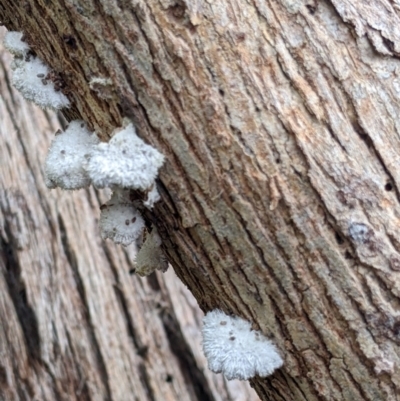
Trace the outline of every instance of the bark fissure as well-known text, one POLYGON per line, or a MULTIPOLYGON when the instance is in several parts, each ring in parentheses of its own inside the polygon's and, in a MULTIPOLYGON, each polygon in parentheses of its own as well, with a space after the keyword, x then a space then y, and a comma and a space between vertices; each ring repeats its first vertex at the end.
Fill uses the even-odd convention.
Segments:
POLYGON ((87 296, 85 292, 85 286, 80 275, 78 263, 76 257, 73 252, 73 248, 70 246, 67 235, 67 231, 63 221, 63 217, 59 216, 58 220, 61 242, 65 256, 67 257, 69 264, 73 273, 77 288, 80 297, 81 303, 84 308, 82 315, 83 315, 88 331, 88 336, 90 337, 91 343, 94 348, 98 371, 101 376, 103 385, 107 394, 105 398, 108 401, 112 401, 111 390, 109 384, 109 377, 103 355, 95 333, 93 321, 91 319, 89 307, 88 308, 87 296))
POLYGON ((161 317, 164 323, 168 337, 170 346, 175 355, 182 365, 182 369, 186 374, 189 382, 193 383, 193 389, 198 401, 213 401, 213 397, 203 373, 198 367, 189 346, 186 342, 177 326, 176 318, 168 311, 161 311, 161 317))
MULTIPOLYGON (((38 330, 38 326, 34 310, 27 299, 26 286, 27 285, 21 275, 22 267, 15 251, 22 248, 19 240, 14 235, 16 229, 15 224, 18 217, 14 215, 12 211, 0 204, 3 213, 7 216, 5 220, 3 228, 6 238, 1 237, 0 249, 2 250, 3 258, 2 268, 5 281, 7 285, 10 298, 12 300, 24 337, 29 357, 35 360, 39 358, 40 352, 40 338, 38 330)), ((24 200, 20 193, 15 201, 23 206, 24 200)))

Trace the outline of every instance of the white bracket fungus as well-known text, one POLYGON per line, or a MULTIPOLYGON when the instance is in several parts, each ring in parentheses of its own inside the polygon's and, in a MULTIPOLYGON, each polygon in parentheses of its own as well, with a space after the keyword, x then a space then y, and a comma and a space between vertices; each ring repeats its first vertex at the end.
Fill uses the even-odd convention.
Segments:
POLYGON ((136 260, 136 266, 135 273, 142 277, 147 276, 157 270, 164 272, 168 269, 168 262, 166 257, 161 247, 162 242, 156 228, 153 228, 152 232, 148 235, 143 245, 140 249, 137 255, 136 260))
POLYGON ((164 160, 164 156, 154 148, 146 143, 138 137, 132 124, 131 123, 116 133, 108 143, 101 143, 94 148, 86 165, 86 169, 94 185, 99 188, 117 186, 124 188, 143 190, 150 188, 153 184, 160 168, 164 160))
POLYGON ((65 131, 55 136, 51 144, 45 163, 45 169, 46 185, 50 188, 59 187, 70 190, 87 187, 92 183, 83 166, 87 156, 92 148, 100 142, 95 133, 91 133, 86 127, 83 121, 79 120, 73 120, 65 131))
POLYGON ((4 38, 4 45, 7 50, 14 55, 22 57, 26 55, 30 49, 29 45, 25 42, 22 40, 23 34, 22 32, 10 31, 8 32, 7 32, 4 38))
POLYGON ((60 91, 56 91, 53 82, 45 79, 49 73, 49 68, 37 57, 33 57, 28 58, 28 61, 20 59, 15 61, 12 67, 13 68, 12 83, 16 89, 20 91, 23 96, 28 100, 33 102, 42 108, 49 108, 55 110, 59 110, 69 106, 70 102, 66 96, 60 91))
POLYGON ((139 238, 142 233, 145 226, 144 221, 140 213, 132 203, 122 202, 117 192, 114 192, 110 200, 105 204, 101 206, 100 225, 101 235, 104 240, 108 238, 119 244, 126 246, 130 244, 138 238, 139 238))
POLYGON ((48 67, 38 58, 29 53, 29 45, 22 40, 23 33, 13 31, 7 33, 4 40, 4 45, 15 57, 11 67, 13 71, 12 78, 12 83, 16 89, 20 91, 26 100, 32 101, 42 108, 48 108, 58 110, 70 106, 70 101, 62 92, 57 91, 52 81, 46 79, 50 72, 48 67))
POLYGON ((252 330, 251 325, 248 321, 238 317, 232 317, 219 310, 214 310, 207 313, 203 319, 203 350, 208 362, 208 366, 210 370, 216 373, 223 373, 228 380, 237 379, 242 380, 246 380, 258 375, 262 377, 268 376, 283 365, 283 361, 275 345, 266 338, 261 332, 252 330))

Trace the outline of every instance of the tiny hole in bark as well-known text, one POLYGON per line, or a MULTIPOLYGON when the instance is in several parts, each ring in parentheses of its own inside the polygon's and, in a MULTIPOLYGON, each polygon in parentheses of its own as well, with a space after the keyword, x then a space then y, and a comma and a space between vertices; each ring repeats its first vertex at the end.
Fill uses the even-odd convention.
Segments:
POLYGON ((137 354, 143 358, 146 357, 146 356, 148 352, 148 346, 141 346, 143 347, 139 347, 137 351, 137 354))
POLYGON ((393 187, 394 186, 390 183, 387 183, 385 186, 385 190, 388 191, 392 191, 393 187))
POLYGON ((306 6, 312 16, 314 13, 315 15, 316 7, 315 5, 309 5, 311 4, 307 5, 306 6))
POLYGON ((346 251, 344 257, 345 255, 345 259, 352 259, 352 256, 349 251, 346 251))
POLYGON ((345 242, 344 241, 342 237, 336 232, 335 233, 335 238, 338 244, 341 245, 345 242))
POLYGON ((69 46, 74 49, 78 48, 77 47, 76 39, 71 35, 66 34, 68 35, 63 35, 63 39, 65 43, 69 46))
POLYGON ((173 376, 169 374, 165 377, 167 378, 165 380, 167 383, 171 383, 173 380, 173 376))

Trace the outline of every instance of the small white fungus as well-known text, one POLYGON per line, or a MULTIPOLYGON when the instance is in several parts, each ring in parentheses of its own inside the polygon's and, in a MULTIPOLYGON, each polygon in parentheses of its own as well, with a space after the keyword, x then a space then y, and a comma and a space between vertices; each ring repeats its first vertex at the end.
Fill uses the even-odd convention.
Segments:
POLYGON ((60 134, 56 135, 51 144, 45 163, 45 170, 46 184, 49 188, 60 187, 64 189, 72 190, 87 187, 91 184, 90 178, 84 169, 83 166, 87 156, 93 147, 99 143, 98 137, 87 129, 83 121, 79 120, 75 120, 71 122, 66 130, 60 134))
POLYGON ((132 124, 131 123, 116 133, 108 143, 101 143, 95 147, 86 165, 87 172, 91 178, 94 185, 99 188, 117 186, 124 188, 143 190, 150 188, 153 184, 160 168, 164 160, 164 156, 154 148, 146 143, 138 137, 132 124))
POLYGON ((127 246, 140 237, 145 226, 144 221, 139 211, 134 206, 132 203, 121 203, 118 196, 114 193, 109 201, 101 207, 100 224, 101 235, 104 240, 108 238, 114 241, 115 243, 127 246))
POLYGON ((283 361, 275 345, 264 336, 261 332, 252 330, 251 325, 249 322, 239 317, 232 317, 219 310, 214 310, 207 313, 203 319, 203 350, 208 362, 208 366, 210 370, 216 373, 223 373, 228 380, 237 379, 242 380, 246 380, 258 375, 262 377, 268 376, 283 365, 283 361))
POLYGON ((12 77, 12 83, 16 89, 20 91, 23 96, 28 100, 33 102, 42 108, 49 108, 55 110, 59 110, 66 107, 69 107, 70 102, 66 96, 60 91, 56 91, 53 82, 45 79, 50 69, 37 57, 31 56, 28 60, 20 59, 15 59, 12 65, 13 72, 12 77))
POLYGON ((161 247, 162 241, 155 227, 149 235, 148 235, 143 245, 140 249, 137 255, 136 260, 136 266, 135 273, 142 277, 147 276, 157 270, 164 272, 168 269, 168 262, 166 257, 161 247))
POLYGON ((4 47, 11 53, 16 56, 20 56, 22 57, 26 55, 30 49, 29 45, 25 42, 21 40, 24 33, 15 31, 10 31, 8 32, 7 32, 4 38, 4 47))

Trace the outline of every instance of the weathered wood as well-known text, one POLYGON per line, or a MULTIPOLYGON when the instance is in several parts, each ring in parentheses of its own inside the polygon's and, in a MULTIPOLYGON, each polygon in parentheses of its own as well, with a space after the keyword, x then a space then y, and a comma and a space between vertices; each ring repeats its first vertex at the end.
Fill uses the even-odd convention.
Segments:
POLYGON ((55 114, 41 111, 24 100, 10 85, 9 68, 11 57, 0 47, 0 354, 0 401, 67 401, 78 400, 97 401, 232 400, 257 400, 256 396, 246 383, 228 383, 208 370, 201 349, 200 328, 202 314, 192 297, 171 270, 164 275, 154 275, 146 279, 139 279, 132 274, 134 250, 116 246, 100 239, 98 227, 99 206, 106 196, 93 190, 69 192, 47 189, 44 183, 43 166, 49 143, 60 124, 55 114))
POLYGON ((9 29, 24 30, 31 45, 45 61, 63 75, 73 106, 66 116, 81 115, 106 139, 125 115, 133 120, 141 136, 165 154, 167 162, 160 173, 161 201, 147 218, 156 224, 176 273, 188 286, 204 310, 217 307, 249 319, 279 346, 286 363, 272 378, 251 381, 263 400, 396 400, 399 392, 399 358, 400 174, 397 165, 400 148, 399 123, 399 6, 385 1, 328 1, 146 0, 121 1, 103 0, 30 0, 18 6, 2 0, 0 14, 9 29), (113 84, 90 88, 93 77, 108 78, 113 84))

